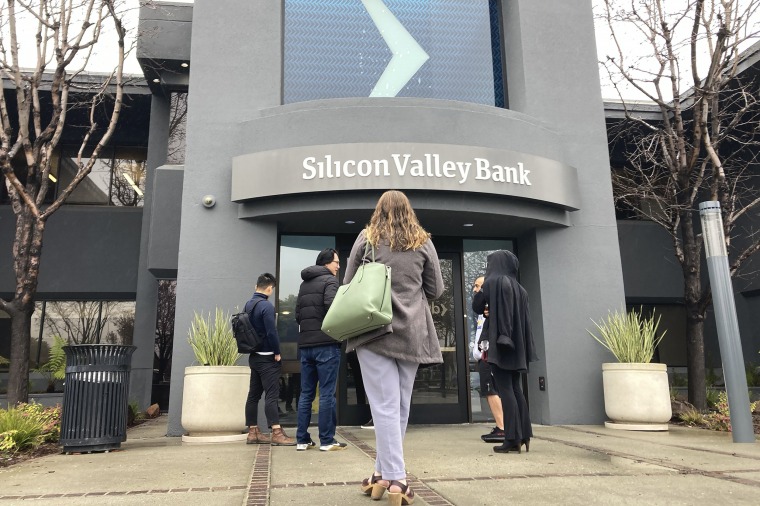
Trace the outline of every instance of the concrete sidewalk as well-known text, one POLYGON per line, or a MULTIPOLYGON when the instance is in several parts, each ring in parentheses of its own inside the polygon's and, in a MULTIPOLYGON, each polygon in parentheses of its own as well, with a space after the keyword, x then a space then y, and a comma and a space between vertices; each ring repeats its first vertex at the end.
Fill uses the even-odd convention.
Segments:
MULTIPOLYGON (((410 426, 405 445, 407 467, 419 505, 495 505, 507 502, 522 504, 714 504, 760 504, 760 444, 732 444, 730 434, 672 426, 668 433, 621 432, 597 426, 536 426, 530 453, 498 455, 478 437, 491 428, 483 424, 410 426)), ((378 505, 359 492, 359 482, 372 471, 375 432, 353 427, 339 427, 338 438, 350 443, 347 450, 334 452, 296 451, 294 447, 240 444, 188 445, 175 438, 165 437, 166 421, 164 416, 130 430, 121 451, 100 454, 52 455, 0 470, 0 504, 96 504, 257 505, 378 505)))

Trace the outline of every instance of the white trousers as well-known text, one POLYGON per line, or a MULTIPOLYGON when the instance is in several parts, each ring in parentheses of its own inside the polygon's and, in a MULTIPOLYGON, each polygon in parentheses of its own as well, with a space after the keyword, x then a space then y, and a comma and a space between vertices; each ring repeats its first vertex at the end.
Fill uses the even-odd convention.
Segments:
POLYGON ((419 364, 401 360, 389 358, 359 347, 356 352, 360 363, 365 390, 370 405, 376 438, 376 455, 375 470, 385 480, 401 480, 406 478, 403 451, 403 441, 407 427, 413 386, 419 364))

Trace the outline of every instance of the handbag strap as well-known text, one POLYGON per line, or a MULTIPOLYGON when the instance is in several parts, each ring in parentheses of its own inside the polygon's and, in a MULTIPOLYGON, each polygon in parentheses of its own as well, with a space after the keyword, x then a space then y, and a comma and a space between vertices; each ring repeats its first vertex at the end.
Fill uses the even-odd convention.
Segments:
POLYGON ((364 254, 362 258, 362 263, 367 263, 368 256, 371 250, 371 258, 372 256, 371 262, 375 262, 375 249, 373 245, 368 241, 365 244, 365 249, 364 254))

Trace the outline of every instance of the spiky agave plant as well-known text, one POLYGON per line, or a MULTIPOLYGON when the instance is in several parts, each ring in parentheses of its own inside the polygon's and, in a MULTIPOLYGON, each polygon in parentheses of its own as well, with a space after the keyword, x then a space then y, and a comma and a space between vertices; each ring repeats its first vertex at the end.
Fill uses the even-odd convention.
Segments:
POLYGON ((655 350, 665 335, 665 331, 658 335, 657 330, 660 320, 660 316, 655 320, 654 311, 650 317, 642 317, 641 312, 633 311, 627 312, 623 310, 608 314, 605 320, 598 323, 592 319, 599 333, 599 337, 591 331, 587 330, 592 337, 611 352, 620 363, 648 363, 652 360, 655 350))
POLYGON ((233 336, 229 323, 230 315, 217 307, 213 323, 210 312, 206 317, 202 314, 195 313, 188 335, 188 340, 194 352, 197 361, 202 365, 215 366, 233 366, 241 355, 237 351, 237 344, 233 336))

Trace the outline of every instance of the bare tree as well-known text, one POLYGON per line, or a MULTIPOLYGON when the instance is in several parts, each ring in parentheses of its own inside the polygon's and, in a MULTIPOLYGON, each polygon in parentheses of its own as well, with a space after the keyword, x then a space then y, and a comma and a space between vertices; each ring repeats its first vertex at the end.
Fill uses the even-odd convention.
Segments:
POLYGON ((34 310, 45 227, 48 220, 87 176, 114 132, 122 106, 126 31, 117 10, 116 0, 73 0, 66 2, 47 0, 5 0, 0 7, 0 83, 14 90, 9 96, 15 101, 6 101, 5 93, 0 93, 0 165, 16 221, 16 231, 12 247, 16 280, 15 292, 11 300, 0 300, 0 308, 11 316, 11 345, 8 394, 9 405, 28 400, 28 366, 31 319, 34 310), (83 131, 76 161, 77 174, 49 205, 43 206, 49 187, 53 157, 66 126, 67 115, 75 105, 75 96, 88 96, 89 124, 83 131), (114 71, 103 79, 84 75, 94 50, 107 38, 105 34, 114 34, 117 43, 112 62, 114 71), (29 30, 24 22, 31 22, 36 30, 36 57, 31 67, 20 59, 20 35, 29 30), (74 79, 91 83, 87 89, 76 89, 74 79))
MULTIPOLYGON (((706 313, 711 302, 710 286, 702 283, 701 261, 702 239, 699 226, 698 203, 707 200, 720 201, 723 213, 723 223, 730 260, 730 273, 735 276, 760 247, 757 235, 742 232, 742 223, 760 203, 760 182, 757 163, 760 110, 758 103, 758 67, 753 68, 742 51, 758 40, 757 28, 758 0, 692 0, 666 3, 662 0, 604 0, 602 11, 617 50, 602 62, 620 94, 626 119, 614 133, 612 142, 624 152, 625 164, 613 169, 613 188, 617 205, 659 225, 669 233, 683 275, 687 330, 688 393, 690 402, 700 409, 706 408, 704 345, 703 330, 706 313), (622 86, 635 90, 653 104, 648 115, 641 112, 647 108, 623 98, 622 86), (645 55, 633 56, 640 49, 645 55)), ((760 50, 756 43, 752 51, 760 50)))
POLYGON ((155 350, 158 360, 158 373, 159 381, 162 381, 168 374, 172 356, 176 300, 176 280, 159 280, 156 333, 155 346, 155 350))

